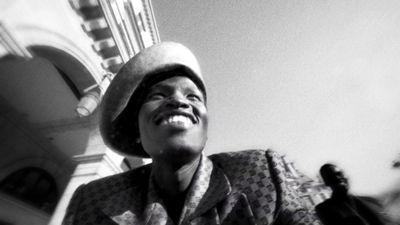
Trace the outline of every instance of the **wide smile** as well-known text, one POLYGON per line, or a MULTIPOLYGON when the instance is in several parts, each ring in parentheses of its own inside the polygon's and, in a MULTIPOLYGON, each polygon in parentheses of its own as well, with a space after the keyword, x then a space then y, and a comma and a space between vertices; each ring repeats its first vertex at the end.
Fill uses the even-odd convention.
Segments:
POLYGON ((186 127, 188 127, 193 124, 191 120, 188 118, 184 116, 180 115, 175 115, 171 116, 161 120, 160 125, 176 125, 186 127))
POLYGON ((160 125, 164 126, 169 125, 174 126, 185 127, 189 127, 197 123, 197 121, 194 116, 191 115, 186 113, 178 112, 169 112, 171 113, 162 114, 158 116, 156 116, 155 121, 156 125, 160 125))

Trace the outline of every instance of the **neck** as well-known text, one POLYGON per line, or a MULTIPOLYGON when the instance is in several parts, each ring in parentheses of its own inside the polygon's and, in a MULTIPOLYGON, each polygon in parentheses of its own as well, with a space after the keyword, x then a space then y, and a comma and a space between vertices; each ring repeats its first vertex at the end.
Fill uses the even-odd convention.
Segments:
POLYGON ((338 199, 342 199, 344 200, 349 198, 349 195, 347 191, 333 191, 332 194, 332 198, 338 199))
POLYGON ((172 199, 186 194, 186 192, 199 165, 201 154, 193 159, 185 163, 179 164, 172 164, 165 161, 169 160, 153 160, 153 172, 156 183, 162 194, 165 198, 172 199))

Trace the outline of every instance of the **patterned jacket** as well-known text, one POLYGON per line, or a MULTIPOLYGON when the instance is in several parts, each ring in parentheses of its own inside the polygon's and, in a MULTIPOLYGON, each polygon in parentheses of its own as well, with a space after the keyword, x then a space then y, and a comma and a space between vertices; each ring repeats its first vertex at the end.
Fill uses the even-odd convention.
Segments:
MULTIPOLYGON (((284 166, 280 157, 274 151, 252 150, 218 154, 202 158, 189 189, 180 218, 179 224, 205 224, 209 225, 216 224, 228 225, 233 224, 257 224, 261 225, 273 224, 277 225, 290 224, 320 224, 302 201, 295 190, 286 183, 284 166)), ((69 206, 63 222, 64 225, 105 225, 118 224, 122 225, 139 224, 174 224, 168 216, 167 212, 161 199, 154 190, 150 164, 127 172, 100 179, 81 186, 75 192, 69 206)))

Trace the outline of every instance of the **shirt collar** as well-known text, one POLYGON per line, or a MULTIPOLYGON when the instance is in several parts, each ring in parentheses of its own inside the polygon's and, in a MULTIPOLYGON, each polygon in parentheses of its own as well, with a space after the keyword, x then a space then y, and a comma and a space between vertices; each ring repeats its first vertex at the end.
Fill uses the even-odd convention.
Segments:
MULTIPOLYGON (((231 190, 230 184, 226 176, 219 168, 214 166, 212 161, 206 156, 202 155, 199 165, 193 177, 193 179, 187 193, 178 224, 183 224, 187 221, 192 219, 200 215, 216 205, 216 204, 227 196, 231 190)), ((148 214, 153 214, 152 217, 161 218, 168 223, 171 219, 169 218, 163 202, 156 190, 154 181, 151 177, 149 184, 147 203, 148 214)))
MULTIPOLYGON (((203 155, 200 161, 199 166, 195 173, 187 194, 178 224, 182 224, 199 216, 217 205, 217 203, 223 200, 231 191, 231 187, 229 182, 222 170, 218 167, 213 165, 212 161, 207 157, 203 155)), ((108 199, 121 199, 125 202, 133 201, 138 199, 142 199, 144 193, 147 197, 146 201, 139 204, 130 203, 129 208, 122 213, 118 213, 117 215, 111 211, 106 212, 114 221, 120 224, 151 224, 154 222, 158 222, 158 224, 173 224, 171 218, 169 218, 164 204, 161 198, 155 188, 155 184, 151 176, 149 176, 147 188, 147 193, 142 191, 131 191, 138 188, 133 187, 129 192, 130 196, 126 195, 127 192, 115 194, 108 199)), ((115 205, 115 202, 106 201, 106 204, 111 204, 115 205)))

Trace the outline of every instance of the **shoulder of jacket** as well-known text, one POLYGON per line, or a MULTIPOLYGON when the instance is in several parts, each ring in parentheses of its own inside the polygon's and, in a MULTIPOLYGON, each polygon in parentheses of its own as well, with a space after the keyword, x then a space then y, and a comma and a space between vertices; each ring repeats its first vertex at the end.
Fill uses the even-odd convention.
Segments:
POLYGON ((252 150, 247 150, 233 151, 225 152, 214 154, 209 156, 210 159, 215 160, 219 160, 234 159, 247 158, 252 156, 255 157, 263 157, 265 156, 267 151, 269 151, 270 150, 254 149, 250 149, 252 150))
POLYGON ((261 149, 252 149, 250 150, 244 150, 238 151, 226 152, 215 154, 208 156, 211 161, 215 164, 223 168, 229 165, 233 165, 238 163, 247 164, 252 163, 258 161, 265 161, 266 165, 277 167, 275 166, 282 167, 282 162, 281 158, 278 153, 274 151, 269 149, 265 150, 261 149))
POLYGON ((133 183, 139 185, 144 182, 148 182, 145 178, 149 177, 151 170, 151 164, 148 164, 128 171, 113 175, 94 180, 84 185, 84 188, 87 189, 95 188, 97 189, 109 186, 118 186, 119 190, 132 187, 133 183), (131 182, 134 180, 135 182, 131 182))
POLYGON ((316 205, 315 208, 316 210, 320 210, 330 206, 332 204, 331 201, 333 201, 329 198, 325 200, 316 205))

